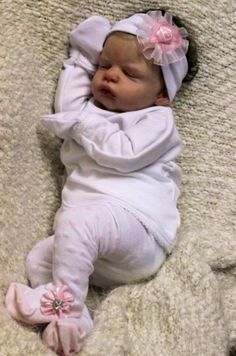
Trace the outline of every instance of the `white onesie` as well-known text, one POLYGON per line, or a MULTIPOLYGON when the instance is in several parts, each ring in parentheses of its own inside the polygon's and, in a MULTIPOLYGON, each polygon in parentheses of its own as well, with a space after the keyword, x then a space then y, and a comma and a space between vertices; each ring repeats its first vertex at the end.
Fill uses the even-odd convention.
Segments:
POLYGON ((95 106, 90 90, 91 75, 96 68, 81 53, 75 58, 71 58, 65 61, 58 85, 55 107, 58 113, 43 117, 43 125, 52 132, 65 140, 61 149, 61 159, 66 168, 67 178, 62 193, 62 205, 66 207, 77 207, 93 202, 114 202, 126 209, 138 218, 159 243, 167 252, 171 252, 176 242, 177 231, 180 221, 179 214, 176 207, 181 177, 181 170, 174 161, 181 151, 181 141, 175 123, 172 111, 169 107, 153 106, 142 110, 120 113, 107 111, 95 106))

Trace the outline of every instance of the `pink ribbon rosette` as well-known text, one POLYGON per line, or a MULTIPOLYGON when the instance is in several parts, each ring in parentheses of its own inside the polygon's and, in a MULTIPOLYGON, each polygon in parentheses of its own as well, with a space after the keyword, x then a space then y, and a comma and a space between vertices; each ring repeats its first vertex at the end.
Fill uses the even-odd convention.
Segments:
POLYGON ((145 57, 149 60, 153 60, 154 64, 162 66, 167 66, 172 63, 175 63, 181 60, 185 55, 187 51, 188 47, 188 40, 186 40, 188 33, 185 28, 182 27, 180 28, 173 24, 171 15, 166 12, 163 16, 161 11, 149 11, 144 17, 142 22, 139 26, 137 30, 137 38, 139 42, 143 48, 143 53, 145 57))
POLYGON ((65 314, 69 314, 71 308, 74 301, 73 297, 69 291, 67 286, 62 286, 54 289, 50 290, 41 297, 41 310, 42 314, 47 315, 56 315, 60 318, 65 314))

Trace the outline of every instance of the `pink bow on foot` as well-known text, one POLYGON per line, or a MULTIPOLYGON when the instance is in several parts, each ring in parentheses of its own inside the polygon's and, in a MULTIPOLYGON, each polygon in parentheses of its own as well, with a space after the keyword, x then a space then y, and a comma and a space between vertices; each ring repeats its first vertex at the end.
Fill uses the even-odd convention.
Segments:
POLYGON ((43 315, 55 315, 59 318, 69 314, 74 301, 74 299, 72 295, 69 291, 67 286, 63 285, 65 286, 57 287, 56 289, 52 289, 50 290, 42 296, 40 301, 41 303, 41 307, 40 309, 43 315))

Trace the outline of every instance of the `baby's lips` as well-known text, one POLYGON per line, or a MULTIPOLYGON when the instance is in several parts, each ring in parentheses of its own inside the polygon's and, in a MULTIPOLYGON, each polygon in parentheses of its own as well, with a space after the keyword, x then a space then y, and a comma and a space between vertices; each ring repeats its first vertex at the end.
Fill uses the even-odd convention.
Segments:
POLYGON ((113 91, 107 86, 103 85, 105 86, 101 86, 100 91, 101 91, 103 95, 108 96, 115 97, 115 95, 113 91))
POLYGON ((108 96, 114 97, 113 93, 110 91, 106 89, 102 89, 101 92, 102 90, 103 95, 108 96))

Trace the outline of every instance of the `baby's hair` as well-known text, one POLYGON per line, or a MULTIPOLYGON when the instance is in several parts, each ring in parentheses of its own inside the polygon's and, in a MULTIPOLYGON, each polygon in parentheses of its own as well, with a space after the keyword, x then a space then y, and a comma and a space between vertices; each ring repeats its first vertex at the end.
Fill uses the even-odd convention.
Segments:
MULTIPOLYGON (((184 81, 188 82, 192 80, 194 78, 198 71, 198 60, 197 45, 195 41, 189 34, 188 28, 186 26, 181 19, 177 16, 175 16, 170 13, 172 16, 173 23, 178 27, 185 27, 188 33, 188 35, 187 39, 189 42, 189 46, 187 51, 186 56, 188 63, 188 72, 183 80, 184 81)), ((161 11, 163 16, 168 11, 164 9, 147 9, 149 10, 144 10, 143 13, 146 13, 150 11, 161 11)))

